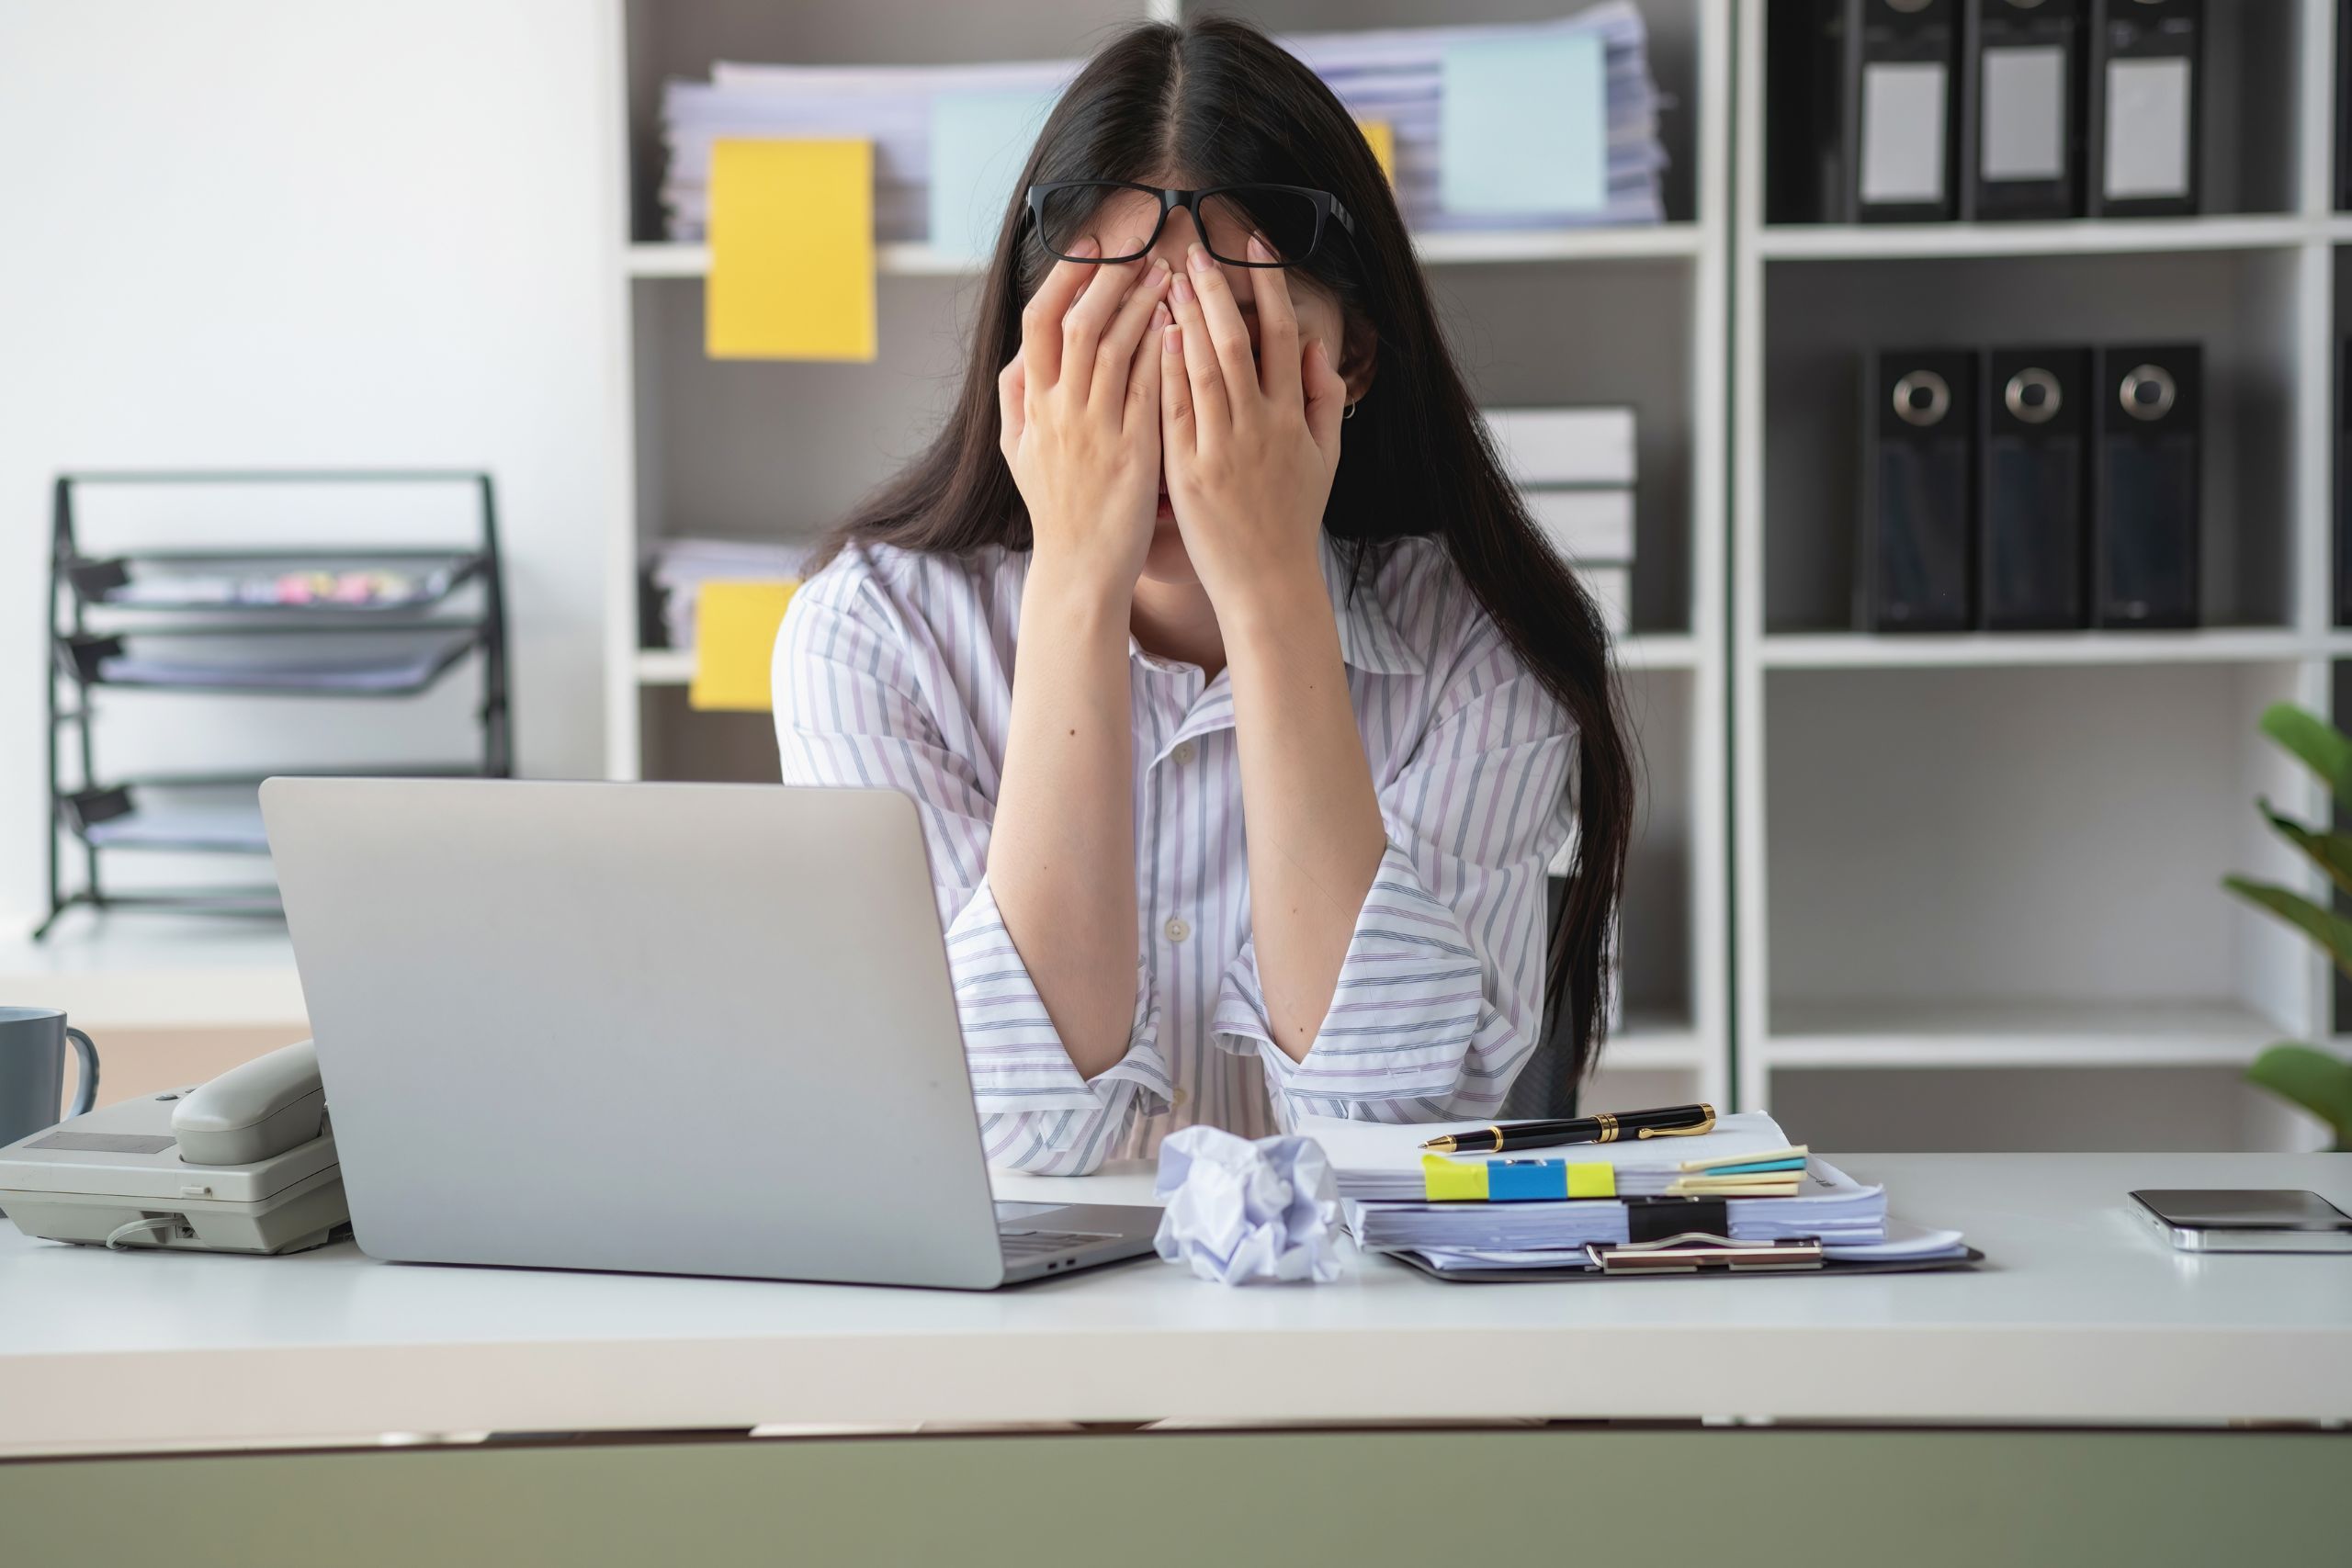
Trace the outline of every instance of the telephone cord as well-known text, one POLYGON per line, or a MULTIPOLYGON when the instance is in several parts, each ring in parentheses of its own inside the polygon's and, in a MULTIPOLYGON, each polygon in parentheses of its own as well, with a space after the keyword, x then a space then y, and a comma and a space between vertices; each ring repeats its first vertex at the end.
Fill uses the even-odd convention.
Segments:
POLYGON ((124 1224, 109 1233, 105 1241, 106 1247, 110 1250, 130 1250, 124 1244, 124 1238, 137 1232, 166 1230, 179 1222, 177 1216, 166 1215, 147 1217, 124 1224))

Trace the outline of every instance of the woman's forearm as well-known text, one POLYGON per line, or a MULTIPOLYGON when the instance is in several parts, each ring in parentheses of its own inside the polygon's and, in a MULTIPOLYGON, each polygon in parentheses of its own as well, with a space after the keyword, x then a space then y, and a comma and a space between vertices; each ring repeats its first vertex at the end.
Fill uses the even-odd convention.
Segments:
POLYGON ((1295 1061, 1306 1057, 1329 1010, 1359 915, 1385 852, 1386 832, 1350 697, 1334 619, 1320 575, 1309 566, 1288 583, 1261 583, 1244 605, 1220 605, 1233 692, 1247 837, 1252 931, 1266 1013, 1277 1046, 1295 1061))
POLYGON ((1024 591, 1008 738, 988 858, 988 876, 1006 928, 1073 1063, 1090 1078, 1117 1063, 1125 1053, 1135 1011, 1137 951, 1128 627, 1130 584, 1109 584, 1101 573, 1067 572, 1042 558, 1033 565, 1024 591))

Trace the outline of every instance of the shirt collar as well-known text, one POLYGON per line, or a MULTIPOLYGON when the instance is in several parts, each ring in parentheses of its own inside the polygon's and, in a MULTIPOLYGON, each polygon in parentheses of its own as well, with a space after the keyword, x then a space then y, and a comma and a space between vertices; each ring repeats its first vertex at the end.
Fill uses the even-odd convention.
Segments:
POLYGON ((1354 564, 1363 547, 1353 543, 1343 543, 1326 532, 1319 535, 1322 569, 1335 618, 1343 661, 1359 669, 1379 674, 1419 674, 1426 669, 1421 658, 1398 635, 1368 574, 1360 584, 1354 581, 1354 564))
MULTIPOLYGON (((1343 662, 1367 672, 1384 674, 1421 674, 1426 669, 1423 661, 1397 633, 1368 577, 1360 587, 1353 581, 1353 564, 1362 546, 1339 541, 1327 532, 1318 535, 1321 569, 1335 621, 1343 662)), ((1131 634, 1129 639, 1130 657, 1155 668, 1173 670, 1180 666, 1148 653, 1131 634)))

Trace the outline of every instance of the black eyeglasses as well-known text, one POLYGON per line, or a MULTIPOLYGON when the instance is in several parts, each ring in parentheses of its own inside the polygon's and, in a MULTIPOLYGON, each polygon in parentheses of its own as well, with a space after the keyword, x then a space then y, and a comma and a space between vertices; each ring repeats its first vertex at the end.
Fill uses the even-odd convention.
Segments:
POLYGON ((1148 253, 1173 209, 1187 209, 1206 251, 1227 265, 1283 267, 1299 265, 1315 253, 1329 219, 1352 241, 1353 219, 1341 203, 1328 191, 1273 183, 1239 185, 1196 191, 1168 189, 1122 181, 1061 181, 1030 186, 1025 203, 1045 250, 1059 259, 1104 263, 1130 262, 1148 253), (1152 197, 1159 203, 1158 216, 1139 246, 1121 254, 1073 255, 1072 249, 1091 234, 1091 222, 1105 201, 1130 190, 1152 197), (1275 260, 1250 260, 1247 243, 1253 233, 1262 236, 1275 260))

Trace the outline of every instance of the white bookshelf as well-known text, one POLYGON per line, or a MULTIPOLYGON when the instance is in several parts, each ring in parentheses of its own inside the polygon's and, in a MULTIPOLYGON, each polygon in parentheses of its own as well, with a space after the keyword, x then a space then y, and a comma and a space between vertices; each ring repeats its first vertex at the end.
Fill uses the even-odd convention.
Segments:
POLYGON ((1779 1070, 1855 1068, 2048 1068, 2090 1066, 2241 1066, 2278 1037, 2277 1026, 2253 1007, 2225 1003, 2187 1004, 2017 1000, 1940 1002, 1899 998, 1871 1002, 1792 1003, 1777 1009, 1772 1062, 1779 1070))
POLYGON ((1768 669, 1796 669, 2125 665, 2167 663, 2263 663, 2324 656, 2332 640, 2285 629, 2259 627, 2216 627, 2142 633, 2098 631, 1988 635, 1962 634, 1779 633, 1763 637, 1759 658, 1768 669))
MULTIPOLYGON (((1603 1089, 1727 1100, 1731 1094, 1724 532, 1729 374, 1731 0, 1640 0, 1651 30, 1653 68, 1668 96, 1668 221, 1653 227, 1435 233, 1416 241, 1475 392, 1492 405, 1617 402, 1636 406, 1640 434, 1634 630, 1620 642, 1617 665, 1643 750, 1645 801, 1623 921, 1628 1021, 1605 1055, 1603 1089)), ((625 525, 609 545, 608 772, 614 777, 774 777, 775 753, 763 716, 692 714, 684 703, 690 656, 637 646, 636 567, 646 542, 673 534, 814 535, 913 451, 943 408, 978 272, 968 262, 916 243, 879 247, 881 356, 875 366, 717 364, 700 353, 701 293, 708 250, 661 239, 650 193, 659 178, 658 84, 665 74, 702 74, 714 59, 911 62, 1067 56, 1091 48, 1112 26, 1172 11, 1166 0, 1021 0, 983 11, 908 0, 763 7, 729 0, 620 0, 613 67, 612 186, 624 227, 613 250, 626 357, 610 421, 625 525)), ((1574 6, 1527 6, 1513 0, 1260 0, 1228 6, 1278 34, 1554 16, 1574 6)))
POLYGON ((1758 225, 1755 252, 1766 260, 2052 255, 2277 249, 2299 245, 2324 236, 2328 220, 2283 213, 2204 216, 2179 219, 2087 220, 2045 222, 1971 222, 1862 225, 1758 225))
MULTIPOLYGON (((1690 222, 1669 222, 1658 225, 1486 231, 1452 231, 1416 237, 1416 249, 1421 262, 1431 265, 1686 258, 1697 255, 1701 242, 1699 226, 1690 222)), ((709 267, 709 248, 705 244, 649 242, 628 246, 628 276, 640 278, 706 277, 709 267)), ((921 243, 887 243, 876 247, 876 269, 881 275, 899 276, 955 276, 978 274, 978 265, 969 258, 941 252, 921 243)))
MULTIPOLYGON (((2225 871, 2312 880, 2260 827, 2254 795, 2316 817, 2321 793, 2255 734, 2259 709, 2284 697, 2325 710, 2352 633, 2330 623, 2334 342, 2352 290, 2352 218, 2329 209, 2334 0, 2222 6, 2209 101, 2208 215, 2181 220, 1878 226, 1765 223, 1763 3, 1643 0, 1669 112, 1669 222, 1654 228, 1443 234, 1419 242, 1450 333, 1484 402, 1633 402, 1642 439, 1634 624, 1617 660, 1643 748, 1645 807, 1624 918, 1629 1021, 1604 1061, 1600 1095, 1682 1094, 1886 1118, 1822 1125, 1824 1141, 1954 1147, 1986 1107, 2033 1104, 1982 1139, 2048 1139, 2090 1117, 2108 1137, 2190 1138, 2251 1055, 2276 1038, 2332 1035, 2334 990, 2323 963, 2296 938, 2219 892, 2225 871), (1865 343, 2197 340, 2209 344, 2206 583, 2211 626, 2183 632, 1890 637, 1845 630, 1853 548, 1853 370, 1865 343)), ((613 185, 627 218, 612 251, 628 357, 612 416, 617 485, 634 501, 611 547, 610 771, 615 776, 774 776, 764 719, 688 712, 684 655, 637 648, 634 568, 644 542, 671 534, 813 534, 910 454, 943 408, 977 274, 921 244, 881 247, 882 356, 873 367, 712 364, 699 348, 706 249, 658 238, 653 84, 722 58, 879 61, 1045 58, 1075 52, 1159 0, 1022 0, 982 16, 910 0, 763 8, 730 0, 628 0, 616 59, 613 185)), ((1278 33, 1558 15, 1510 0, 1257 0, 1239 8, 1278 33)), ((2215 1142, 2277 1142, 2298 1133, 2241 1103, 2212 1111, 2215 1142)))
POLYGON ((2222 1103, 2245 1062, 2272 1041, 2332 1033, 2329 974, 2301 939, 2234 904, 2216 886, 2224 871, 2256 873, 2318 891, 2315 878, 2263 831, 2251 804, 2258 792, 2307 818, 2324 816, 2324 794, 2256 734, 2261 707, 2285 698, 2328 712, 2334 666, 2352 646, 2330 622, 2333 363, 2352 223, 2330 211, 2334 0, 2282 0, 2278 6, 2211 7, 2223 36, 2209 84, 2209 124, 2231 130, 2205 151, 2211 214, 2164 220, 1877 226, 1781 226, 1764 222, 1765 5, 1744 8, 1738 48, 1730 536, 1736 1084, 1741 1104, 1805 1106, 1850 1145, 1880 1129, 1886 1147, 1947 1147, 2099 1128, 2067 1147, 2149 1129, 2213 1128, 2207 1146, 2309 1136, 2283 1119, 2222 1103), (2188 632, 1872 636, 1842 629, 1853 568, 1856 366, 1865 346, 2137 340, 2207 344, 2206 602, 2221 625, 2188 632), (2029 1106, 2005 1126, 1959 1126, 2002 1105, 2029 1106))

